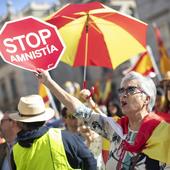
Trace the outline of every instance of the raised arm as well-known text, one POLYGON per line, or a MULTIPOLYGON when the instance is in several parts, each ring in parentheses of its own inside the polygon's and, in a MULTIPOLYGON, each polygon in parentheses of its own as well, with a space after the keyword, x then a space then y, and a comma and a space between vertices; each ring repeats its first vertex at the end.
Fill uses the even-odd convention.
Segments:
MULTIPOLYGON (((119 125, 110 118, 106 117, 101 114, 97 113, 90 108, 86 107, 82 102, 73 96, 68 93, 57 84, 50 76, 48 72, 42 70, 38 70, 41 72, 38 74, 36 74, 41 83, 42 83, 48 87, 52 93, 56 96, 58 100, 64 104, 74 115, 74 116, 87 122, 91 129, 93 130, 104 137, 112 141, 113 135, 115 135, 115 131, 119 133, 120 129, 119 125)), ((122 134, 117 133, 121 136, 122 134)))

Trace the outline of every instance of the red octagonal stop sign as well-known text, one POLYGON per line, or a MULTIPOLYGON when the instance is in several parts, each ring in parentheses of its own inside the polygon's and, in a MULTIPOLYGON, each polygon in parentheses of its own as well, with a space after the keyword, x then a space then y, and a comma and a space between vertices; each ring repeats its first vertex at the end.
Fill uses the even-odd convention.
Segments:
POLYGON ((41 68, 45 70, 50 70, 56 67, 59 61, 60 57, 64 51, 65 46, 55 26, 45 22, 37 19, 33 17, 27 17, 22 19, 14 21, 6 22, 2 28, 0 32, 0 49, 1 55, 4 61, 11 64, 16 66, 27 70, 34 71, 38 68, 41 68))

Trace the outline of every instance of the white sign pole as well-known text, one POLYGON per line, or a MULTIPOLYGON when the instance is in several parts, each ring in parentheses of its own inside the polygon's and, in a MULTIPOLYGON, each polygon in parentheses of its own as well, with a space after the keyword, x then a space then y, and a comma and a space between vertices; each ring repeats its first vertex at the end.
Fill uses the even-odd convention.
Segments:
POLYGON ((159 81, 162 80, 162 77, 159 70, 157 65, 155 61, 155 59, 153 55, 151 47, 148 45, 147 46, 147 51, 151 59, 153 66, 153 67, 155 71, 159 81))

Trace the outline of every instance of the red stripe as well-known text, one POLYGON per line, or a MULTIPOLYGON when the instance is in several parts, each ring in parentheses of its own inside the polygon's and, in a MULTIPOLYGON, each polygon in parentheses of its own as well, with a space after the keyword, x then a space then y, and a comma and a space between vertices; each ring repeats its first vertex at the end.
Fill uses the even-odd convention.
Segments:
POLYGON ((43 99, 44 103, 50 102, 49 101, 49 100, 48 96, 44 96, 43 99))
POLYGON ((161 37, 161 33, 158 27, 156 26, 154 26, 154 29, 157 41, 159 47, 162 46, 163 46, 163 42, 161 37))
POLYGON ((151 67, 151 68, 147 70, 143 73, 141 73, 145 76, 149 75, 150 74, 148 73, 155 72, 153 67, 151 67))
POLYGON ((170 123, 170 114, 163 112, 157 112, 158 115, 164 120, 169 123, 170 123))
MULTIPOLYGON (((89 26, 88 33, 88 38, 89 36, 88 42, 88 46, 87 63, 88 66, 92 65, 95 66, 99 66, 103 67, 112 68, 112 66, 110 58, 105 41, 103 35, 98 33, 93 27, 89 26), (95 42, 94 40, 95 38, 95 42)), ((86 33, 85 26, 82 32, 82 35, 79 42, 78 50, 76 56, 75 63, 74 61, 74 66, 84 66, 85 60, 85 43, 86 37, 85 39, 86 33)), ((95 26, 96 28, 96 25, 95 26)))
MULTIPOLYGON (((135 140, 134 144, 130 144, 126 141, 125 140, 123 146, 125 150, 132 152, 140 152, 143 148, 144 150, 145 145, 147 141, 150 137, 154 129, 158 126, 162 119, 157 115, 153 113, 148 114, 143 120, 136 137, 135 140)), ((128 125, 127 117, 126 117, 122 119, 124 119, 125 120, 121 120, 122 118, 117 122, 122 126, 123 130, 123 131, 127 133, 128 125)))
POLYGON ((127 116, 124 116, 120 119, 118 119, 117 123, 121 125, 119 126, 121 126, 123 130, 123 134, 127 134, 128 132, 128 125, 129 121, 127 116))
POLYGON ((109 151, 107 150, 102 150, 102 155, 105 166, 106 164, 106 163, 109 157, 109 151))

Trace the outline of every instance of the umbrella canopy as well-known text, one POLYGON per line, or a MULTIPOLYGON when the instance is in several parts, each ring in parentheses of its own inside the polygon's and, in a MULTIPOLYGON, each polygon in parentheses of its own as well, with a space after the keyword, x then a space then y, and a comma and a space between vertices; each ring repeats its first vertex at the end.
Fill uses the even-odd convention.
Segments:
POLYGON ((93 3, 81 4, 71 4, 67 5, 48 18, 47 22, 56 25, 66 45, 66 49, 61 59, 64 62, 74 67, 79 66, 97 66, 111 68, 116 68, 120 64, 139 53, 146 51, 146 38, 147 24, 144 23, 134 18, 127 16, 116 11, 98 2, 91 2, 93 3))

